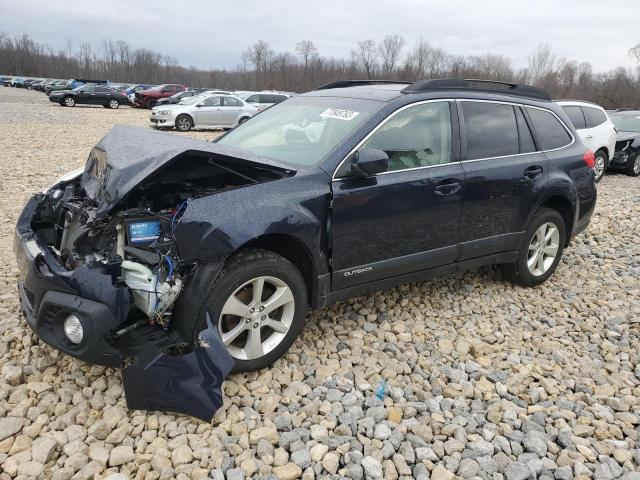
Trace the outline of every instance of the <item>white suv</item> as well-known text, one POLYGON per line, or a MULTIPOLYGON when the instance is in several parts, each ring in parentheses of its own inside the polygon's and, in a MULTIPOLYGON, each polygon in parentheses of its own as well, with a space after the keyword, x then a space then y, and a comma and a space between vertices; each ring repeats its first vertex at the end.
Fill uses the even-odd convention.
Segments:
POLYGON ((572 122, 583 143, 595 153, 595 166, 596 182, 600 181, 615 153, 615 146, 617 135, 615 127, 605 110, 601 107, 595 104, 586 101, 560 100, 556 102, 561 106, 572 122))

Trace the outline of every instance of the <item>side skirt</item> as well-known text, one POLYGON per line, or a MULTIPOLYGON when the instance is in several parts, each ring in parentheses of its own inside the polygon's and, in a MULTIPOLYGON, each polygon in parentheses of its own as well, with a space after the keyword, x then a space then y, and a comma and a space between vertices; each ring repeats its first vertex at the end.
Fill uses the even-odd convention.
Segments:
POLYGON ((383 279, 368 283, 354 286, 329 293, 320 303, 326 305, 355 296, 364 295, 378 291, 387 289, 404 283, 419 282, 427 280, 432 278, 455 273, 460 273, 487 265, 510 263, 517 261, 518 252, 514 251, 491 255, 477 258, 447 265, 383 279))

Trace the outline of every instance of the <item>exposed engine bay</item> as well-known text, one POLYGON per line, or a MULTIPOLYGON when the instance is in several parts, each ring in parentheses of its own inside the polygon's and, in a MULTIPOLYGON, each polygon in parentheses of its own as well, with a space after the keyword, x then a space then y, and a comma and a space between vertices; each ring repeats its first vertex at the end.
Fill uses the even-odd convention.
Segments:
POLYGON ((83 176, 49 189, 32 222, 32 228, 65 268, 71 271, 83 266, 111 277, 114 286, 125 286, 129 288, 133 308, 128 315, 129 325, 140 325, 146 322, 168 328, 171 321, 172 307, 182 291, 185 279, 197 268, 196 261, 183 261, 177 248, 175 231, 192 199, 243 186, 274 179, 273 172, 229 164, 193 151, 156 171, 124 196, 110 215, 98 215, 98 201, 87 196, 83 184, 108 175, 108 171, 95 171, 88 180, 86 171, 83 176))

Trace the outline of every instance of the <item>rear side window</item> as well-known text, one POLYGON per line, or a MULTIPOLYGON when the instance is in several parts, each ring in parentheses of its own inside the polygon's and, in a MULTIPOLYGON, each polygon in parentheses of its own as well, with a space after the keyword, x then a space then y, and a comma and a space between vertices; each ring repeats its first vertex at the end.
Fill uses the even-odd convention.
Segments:
POLYGON ((540 147, 544 150, 550 150, 563 147, 571 143, 571 137, 563 125, 551 112, 535 108, 527 108, 528 113, 532 121, 540 147))
POLYGON ((480 102, 462 102, 462 107, 467 138, 467 160, 505 156, 518 154, 520 150, 517 124, 513 106, 503 104, 480 102))
POLYGON ((604 112, 598 109, 590 107, 582 107, 586 123, 586 128, 593 128, 602 124, 606 121, 606 116, 604 112))
POLYGON ((275 103, 278 103, 283 101, 289 98, 283 95, 274 95, 275 103))
POLYGON ((530 130, 524 117, 524 115, 520 107, 515 107, 516 117, 517 122, 519 139, 520 149, 520 153, 528 153, 533 152, 536 150, 533 138, 530 130))
POLYGON ((245 99, 245 102, 250 103, 260 103, 260 96, 258 95, 251 95, 245 99))
POLYGON ((586 127, 585 119, 581 108, 577 106, 562 106, 563 109, 571 121, 576 130, 587 128, 586 127))
POLYGON ((224 97, 224 102, 225 106, 232 107, 239 107, 241 106, 240 102, 236 99, 231 97, 224 97))

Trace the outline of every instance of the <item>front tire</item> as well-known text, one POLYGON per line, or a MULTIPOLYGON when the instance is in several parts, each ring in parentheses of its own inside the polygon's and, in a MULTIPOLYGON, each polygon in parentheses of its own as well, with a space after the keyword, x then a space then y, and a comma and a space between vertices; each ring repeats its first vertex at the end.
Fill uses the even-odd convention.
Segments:
POLYGON ((157 104, 157 100, 153 99, 148 99, 145 104, 146 108, 148 109, 152 109, 157 104))
POLYGON ((175 127, 178 131, 182 132, 186 132, 192 129, 193 127, 193 120, 187 115, 181 115, 176 118, 175 123, 175 127))
POLYGON ((603 150, 598 150, 595 155, 595 164, 594 168, 595 172, 595 182, 598 183, 603 178, 608 166, 608 162, 607 155, 603 150))
POLYGON ((74 107, 76 102, 74 98, 70 96, 68 96, 63 99, 62 104, 67 107, 74 107))
POLYGON ((507 277, 513 282, 524 287, 530 287, 544 283, 555 271, 563 253, 566 236, 566 227, 563 217, 555 210, 543 207, 538 210, 530 221, 518 253, 518 260, 512 264, 505 265, 504 270, 507 277))
MULTIPOLYGON (((286 352, 302 330, 307 308, 307 294, 305 284, 300 272, 293 264, 283 257, 272 252, 264 250, 253 249, 239 252, 228 260, 218 276, 209 289, 205 306, 227 349, 236 362, 233 371, 240 372, 257 370, 269 366, 286 352)), ((206 328, 204 312, 199 319, 193 334, 194 341, 199 332, 206 328)))
POLYGON ((107 107, 110 109, 118 109, 120 105, 119 101, 116 99, 110 99, 107 103, 107 107))
POLYGON ((640 153, 637 153, 633 160, 629 160, 627 165, 624 170, 625 174, 634 177, 640 176, 640 153))

